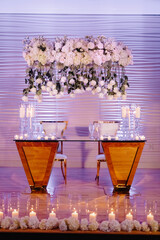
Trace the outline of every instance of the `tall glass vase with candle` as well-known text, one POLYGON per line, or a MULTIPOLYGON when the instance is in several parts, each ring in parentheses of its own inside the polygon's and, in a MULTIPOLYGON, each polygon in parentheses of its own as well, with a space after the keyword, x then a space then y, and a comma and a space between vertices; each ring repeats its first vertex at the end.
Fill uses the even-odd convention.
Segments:
POLYGON ((134 113, 135 128, 135 135, 138 136, 140 135, 140 124, 141 110, 140 106, 136 105, 134 113))
POLYGON ((20 137, 23 138, 23 136, 25 133, 25 104, 21 104, 19 110, 19 116, 20 124, 19 122, 20 132, 19 130, 20 134, 20 137))
POLYGON ((125 141, 126 140, 130 139, 130 134, 131 124, 131 120, 130 107, 128 106, 122 106, 121 110, 122 122, 122 137, 125 141))
POLYGON ((32 102, 32 104, 29 104, 26 109, 27 124, 28 136, 29 139, 34 139, 35 127, 36 123, 34 122, 36 122, 35 113, 35 106, 32 102))

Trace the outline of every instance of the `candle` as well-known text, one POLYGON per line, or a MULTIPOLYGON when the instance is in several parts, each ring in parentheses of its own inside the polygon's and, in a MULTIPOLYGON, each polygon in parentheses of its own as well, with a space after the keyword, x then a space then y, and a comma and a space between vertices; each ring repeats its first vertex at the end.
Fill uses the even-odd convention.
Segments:
POLYGON ((138 118, 140 118, 140 107, 136 107, 135 113, 135 117, 138 118))
POLYGON ((27 108, 26 113, 26 117, 30 117, 30 104, 27 108))
POLYGON ((20 138, 18 137, 20 136, 16 135, 15 134, 14 139, 18 140, 20 138))
POLYGON ((126 109, 127 108, 123 106, 122 109, 122 118, 126 118, 127 113, 126 109))
POLYGON ((19 114, 20 118, 24 118, 25 116, 25 108, 21 103, 20 111, 19 109, 19 114))
POLYGON ((56 214, 53 210, 49 215, 50 218, 55 218, 56 216, 56 214))
POLYGON ((96 213, 94 212, 92 213, 90 213, 89 218, 89 222, 97 221, 96 220, 96 213))
POLYGON ((4 212, 0 211, 0 222, 3 218, 3 213, 4 212))
POLYGON ((119 139, 117 135, 115 138, 115 140, 118 140, 119 139))
POLYGON ((43 137, 46 139, 44 140, 48 140, 48 136, 43 137))
POLYGON ((35 212, 32 210, 29 215, 31 218, 37 217, 36 216, 36 212, 35 212))
POLYGON ((112 137, 108 136, 108 140, 111 140, 111 138, 112 137))
POLYGON ((141 141, 142 140, 145 140, 145 136, 143 135, 144 136, 140 136, 141 141))
POLYGON ((41 138, 41 136, 37 136, 37 140, 40 140, 41 138))
POLYGON ((23 135, 20 135, 19 139, 20 137, 20 140, 23 140, 23 135))
POLYGON ((108 217, 109 221, 115 220, 115 215, 113 211, 110 213, 109 213, 108 217))
POLYGON ((51 140, 54 140, 55 138, 55 136, 51 136, 51 140))
POLYGON ((126 219, 131 220, 132 222, 133 218, 133 216, 130 212, 126 215, 126 219))
POLYGON ((27 139, 28 135, 26 132, 24 135, 25 139, 27 139))
POLYGON ((19 213, 15 208, 12 213, 12 218, 18 218, 19 217, 19 213))
POLYGON ((31 118, 35 116, 35 109, 32 105, 30 108, 30 116, 31 118))
POLYGON ((147 215, 147 221, 148 225, 153 219, 154 221, 154 217, 151 212, 147 215))
POLYGON ((136 136, 135 139, 138 140, 139 140, 139 136, 136 136))
POLYGON ((128 116, 129 128, 130 130, 130 109, 128 109, 128 116))
POLYGON ((72 217, 76 218, 77 220, 78 218, 78 212, 77 214, 76 210, 72 213, 72 217))

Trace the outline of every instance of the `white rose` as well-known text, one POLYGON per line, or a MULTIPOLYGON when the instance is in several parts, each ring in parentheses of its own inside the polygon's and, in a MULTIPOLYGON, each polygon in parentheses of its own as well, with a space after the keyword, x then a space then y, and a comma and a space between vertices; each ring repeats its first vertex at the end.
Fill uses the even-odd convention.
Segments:
POLYGON ((82 44, 79 40, 77 43, 76 41, 75 48, 81 48, 82 46, 82 44))
POLYGON ((107 87, 110 91, 112 89, 112 85, 109 83, 107 87))
POLYGON ((101 87, 98 87, 94 90, 98 93, 101 92, 101 87))
POLYGON ((102 64, 102 59, 100 55, 96 55, 98 56, 95 56, 94 61, 95 64, 99 66, 102 64))
POLYGON ((56 89, 56 85, 54 83, 52 86, 52 90, 56 89))
POLYGON ((75 82, 75 80, 74 79, 70 79, 69 82, 70 84, 74 84, 75 82))
POLYGON ((87 87, 86 90, 87 91, 91 91, 93 89, 91 87, 87 87))
POLYGON ((84 79, 81 75, 79 78, 79 81, 83 81, 84 79))
POLYGON ((89 42, 87 46, 89 50, 90 49, 94 49, 95 47, 94 43, 93 42, 89 42))
POLYGON ((42 79, 41 78, 37 78, 39 79, 36 79, 36 83, 41 84, 42 83, 42 79))
POLYGON ((103 93, 99 93, 98 97, 99 95, 99 98, 103 98, 104 96, 104 94, 103 93))
POLYGON ((116 93, 117 97, 121 97, 121 92, 117 91, 119 92, 116 93))
POLYGON ((28 102, 28 97, 27 96, 23 96, 22 99, 22 101, 27 102, 28 102))
POLYGON ((115 87, 114 89, 114 93, 118 93, 118 89, 119 91, 118 87, 115 87))
POLYGON ((55 89, 52 91, 53 95, 57 95, 58 93, 59 92, 55 89))
POLYGON ((111 80, 110 83, 111 85, 115 85, 115 80, 111 80))
POLYGON ((36 93, 36 88, 34 87, 29 90, 33 93, 36 93))
POLYGON ((52 87, 53 83, 50 81, 48 81, 47 84, 48 87, 52 87))
POLYGON ((102 79, 99 83, 100 86, 104 86, 105 83, 102 79))
POLYGON ((86 78, 83 80, 84 84, 87 84, 88 83, 88 79, 86 78))
POLYGON ((91 86, 95 86, 97 84, 95 80, 92 80, 90 83, 91 86))
POLYGON ((108 95, 107 98, 109 100, 113 100, 113 95, 108 95))
POLYGON ((47 92, 50 92, 51 90, 50 86, 49 88, 48 86, 46 89, 47 92))
POLYGON ((59 42, 57 42, 56 41, 55 46, 56 51, 60 49, 62 46, 63 45, 59 42))
POLYGON ((66 82, 66 77, 63 76, 60 81, 63 83, 66 82))
POLYGON ((44 86, 41 86, 41 88, 44 92, 46 90, 46 86, 42 85, 44 86))
POLYGON ((100 42, 98 42, 97 45, 98 48, 101 49, 103 48, 103 44, 100 42))

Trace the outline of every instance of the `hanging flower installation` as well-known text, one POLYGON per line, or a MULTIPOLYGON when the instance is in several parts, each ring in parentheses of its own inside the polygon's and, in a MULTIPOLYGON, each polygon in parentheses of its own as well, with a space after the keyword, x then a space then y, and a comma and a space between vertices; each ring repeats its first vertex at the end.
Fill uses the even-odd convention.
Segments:
POLYGON ((131 51, 122 43, 109 38, 108 39, 102 36, 95 38, 91 36, 87 36, 84 38, 69 38, 65 37, 61 38, 56 38, 54 42, 49 41, 43 37, 34 38, 31 40, 28 38, 24 40, 24 49, 23 56, 29 66, 26 70, 26 75, 25 82, 29 86, 23 90, 23 100, 28 102, 28 94, 31 92, 35 94, 34 98, 41 102, 42 100, 42 92, 47 91, 52 96, 61 97, 64 93, 68 93, 72 97, 76 94, 86 91, 90 91, 94 94, 97 93, 100 98, 107 97, 110 99, 121 97, 126 98, 126 89, 129 87, 128 78, 125 73, 125 67, 131 64, 133 64, 131 51))

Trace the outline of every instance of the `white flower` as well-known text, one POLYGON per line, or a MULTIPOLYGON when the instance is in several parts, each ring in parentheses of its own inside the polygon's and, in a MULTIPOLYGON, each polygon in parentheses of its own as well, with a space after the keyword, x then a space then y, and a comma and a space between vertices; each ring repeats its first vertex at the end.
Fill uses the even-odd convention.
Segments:
POLYGON ((23 96, 22 99, 22 101, 27 102, 28 102, 28 97, 27 96, 23 96))
POLYGON ((66 82, 66 78, 67 77, 63 76, 60 81, 63 83, 66 82))
POLYGON ((94 90, 98 93, 101 92, 101 87, 98 87, 94 90))
POLYGON ((36 88, 34 87, 29 90, 33 93, 36 93, 36 88))
POLYGON ((62 46, 63 45, 59 42, 57 42, 56 41, 55 46, 56 51, 60 49, 62 46))
POLYGON ((109 230, 109 221, 104 221, 102 222, 101 223, 99 229, 104 232, 108 232, 109 230))
POLYGON ((41 78, 37 78, 36 81, 36 83, 41 84, 42 83, 42 79, 41 78))
POLYGON ((109 224, 108 224, 110 231, 115 232, 119 232, 121 229, 120 223, 116 220, 109 221, 109 224))
POLYGON ((115 85, 115 80, 112 79, 110 82, 111 85, 115 85))
POLYGON ((81 48, 82 46, 82 44, 79 40, 77 43, 76 41, 75 48, 81 48))
POLYGON ((56 89, 56 84, 53 84, 52 86, 52 90, 56 89))
POLYGON ((94 58, 94 63, 99 66, 102 64, 102 57, 100 55, 96 55, 94 58))
POLYGON ((95 80, 91 80, 90 83, 91 86, 95 86, 97 84, 95 80))
POLYGON ((114 87, 114 93, 117 93, 119 91, 118 87, 114 87))
POLYGON ((127 96, 126 93, 122 95, 122 100, 126 100, 127 96))
POLYGON ((103 98, 104 96, 104 94, 103 93, 99 93, 98 97, 99 95, 99 98, 103 98))
POLYGON ((105 83, 102 79, 100 82, 99 80, 99 85, 102 86, 104 86, 105 83))
POLYGON ((59 222, 57 218, 48 218, 47 222, 46 223, 46 229, 49 230, 53 229, 58 228, 59 224, 59 222))
POLYGON ((4 217, 6 218, 2 219, 1 226, 2 227, 0 228, 9 229, 12 223, 12 218, 10 217, 4 217))
POLYGON ((142 222, 141 226, 141 230, 145 232, 146 232, 150 231, 150 229, 147 223, 146 222, 142 222))
POLYGON ((47 86, 51 88, 53 84, 51 81, 48 81, 47 84, 47 86))
POLYGON ((88 228, 90 231, 96 231, 98 229, 99 225, 97 221, 93 221, 89 223, 88 228))
POLYGON ((88 229, 88 219, 86 218, 82 219, 81 220, 80 229, 83 231, 87 231, 88 229))
POLYGON ((134 226, 134 225, 133 221, 126 219, 122 222, 121 223, 121 227, 122 231, 132 232, 131 231, 133 230, 134 226))
POLYGON ((81 75, 79 78, 79 81, 83 82, 84 80, 84 79, 81 75))
POLYGON ((108 95, 107 98, 109 100, 113 100, 113 95, 108 95))
POLYGON ((50 92, 51 90, 50 86, 49 88, 48 86, 46 89, 47 92, 50 92))
POLYGON ((40 223, 39 224, 39 228, 43 230, 47 229, 46 228, 46 225, 47 219, 42 219, 40 223))
POLYGON ((112 89, 112 85, 109 83, 107 87, 110 91, 112 89))
POLYGON ((27 229, 28 227, 29 217, 27 216, 23 217, 20 219, 20 228, 23 229, 27 229))
POLYGON ((30 217, 29 219, 29 223, 28 221, 29 228, 34 229, 38 229, 39 225, 39 221, 37 217, 36 216, 34 217, 30 217))
POLYGON ((95 47, 94 43, 93 42, 89 42, 87 46, 89 50, 90 49, 94 49, 95 47))
POLYGON ((93 89, 91 87, 87 87, 86 90, 87 91, 91 91, 93 89))
POLYGON ((152 220, 149 224, 149 225, 151 229, 151 231, 155 232, 159 230, 159 225, 157 221, 156 220, 152 220))
POLYGON ((75 85, 75 80, 74 79, 70 79, 69 82, 69 83, 73 85, 74 83, 75 85))
POLYGON ((57 89, 55 89, 52 91, 53 95, 57 95, 58 93, 57 89))
POLYGON ((97 47, 100 49, 104 48, 103 47, 103 45, 100 41, 97 43, 97 47))
POLYGON ((78 230, 79 226, 79 220, 73 217, 69 217, 67 220, 67 225, 68 223, 69 230, 74 231, 78 230))
POLYGON ((62 231, 67 231, 67 227, 66 220, 64 219, 60 221, 59 224, 59 229, 62 231))
POLYGON ((121 92, 119 90, 116 94, 117 97, 121 97, 121 92))
POLYGON ((41 88, 43 91, 46 91, 46 86, 42 85, 41 88))
POLYGON ((141 225, 139 221, 135 220, 133 221, 134 227, 134 229, 138 231, 142 230, 141 229, 141 225))
POLYGON ((74 93, 70 93, 70 97, 73 98, 75 97, 75 94, 74 93))
POLYGON ((84 84, 87 84, 88 83, 88 79, 86 78, 83 80, 84 84))

